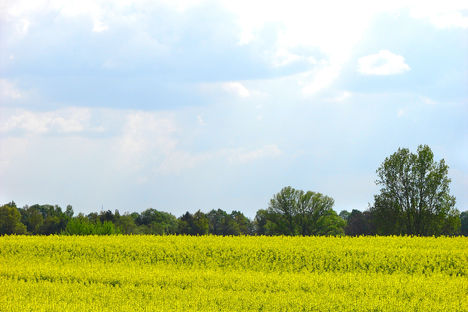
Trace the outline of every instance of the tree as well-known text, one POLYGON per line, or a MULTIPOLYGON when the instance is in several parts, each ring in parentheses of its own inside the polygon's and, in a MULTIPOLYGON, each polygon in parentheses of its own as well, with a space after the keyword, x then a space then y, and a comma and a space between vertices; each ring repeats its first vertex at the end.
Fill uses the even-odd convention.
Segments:
POLYGON ((117 228, 119 228, 122 233, 125 234, 136 234, 138 233, 136 223, 135 225, 135 220, 132 216, 128 214, 125 214, 120 216, 117 220, 116 224, 115 224, 117 228))
POLYGON ((73 218, 68 222, 65 228, 61 233, 65 235, 111 235, 120 233, 119 229, 116 229, 114 223, 110 221, 105 221, 101 223, 100 221, 93 223, 86 218, 81 216, 73 218))
POLYGON ((289 186, 285 187, 270 200, 270 204, 268 210, 273 213, 280 215, 282 220, 279 225, 281 234, 290 235, 296 235, 296 226, 294 221, 294 217, 296 216, 298 208, 298 201, 297 199, 298 195, 295 189, 289 186))
POLYGON ((434 156, 430 148, 426 145, 420 145, 415 155, 405 148, 400 149, 385 160, 377 170, 378 179, 376 183, 381 186, 380 193, 374 197, 374 205, 371 210, 378 233, 383 234, 431 235, 448 234, 456 232, 460 226, 454 221, 454 216, 458 216, 458 212, 455 208, 455 197, 450 194, 449 185, 451 181, 448 177, 448 167, 443 159, 438 162, 434 161, 434 156))
POLYGON ((460 214, 460 218, 461 224, 460 233, 465 236, 468 236, 468 211, 465 211, 460 214))
POLYGON ((344 220, 348 222, 349 216, 350 218, 351 213, 346 210, 342 210, 339 214, 340 217, 344 220))
POLYGON ((209 221, 209 232, 210 234, 219 235, 225 235, 225 227, 226 219, 228 216, 227 212, 223 210, 219 209, 215 210, 213 209, 206 215, 209 221))
POLYGON ((15 203, 11 202, 0 207, 0 235, 7 234, 26 234, 26 226, 21 223, 21 215, 17 208, 15 203))
POLYGON ((205 235, 209 233, 209 220, 205 214, 199 210, 193 215, 191 213, 187 212, 182 216, 178 219, 179 226, 178 233, 182 234, 195 235, 205 235))
POLYGON ((205 214, 199 210, 193 215, 192 231, 192 235, 205 235, 209 233, 209 221, 205 214))
POLYGON ((73 209, 71 205, 67 205, 66 209, 65 214, 68 218, 72 218, 74 214, 74 213, 73 209))
POLYGON ((209 221, 209 233, 216 235, 248 235, 251 231, 251 225, 250 220, 246 217, 239 211, 232 211, 230 215, 225 211, 221 209, 214 210, 213 208, 206 216, 209 221))
POLYGON ((340 218, 336 214, 333 210, 334 201, 332 198, 322 194, 310 191, 305 192, 288 186, 284 188, 278 193, 274 195, 267 210, 259 210, 255 219, 255 223, 259 234, 270 235, 335 235, 342 234, 346 222, 340 218))
POLYGON ((266 232, 267 223, 270 218, 268 211, 264 209, 261 209, 257 211, 257 212, 253 222, 254 228, 254 232, 258 235, 268 235, 270 234, 266 232))
POLYGON ((333 210, 334 201, 331 197, 318 193, 309 191, 305 192, 300 189, 297 193, 297 212, 295 218, 301 235, 333 235, 332 232, 328 233, 328 229, 322 228, 325 226, 329 226, 330 228, 342 228, 336 235, 344 233, 343 229, 346 223, 341 219, 334 218, 338 215, 333 210))
POLYGON ((231 217, 238 226, 240 236, 241 235, 247 235, 252 234, 253 230, 252 224, 250 220, 243 213, 239 211, 232 211, 230 215, 231 217))
POLYGON ((351 213, 349 214, 346 227, 345 228, 345 234, 353 236, 364 235, 373 235, 373 230, 371 222, 371 215, 369 211, 362 212, 358 210, 353 209, 351 213))
POLYGON ((21 222, 26 225, 27 229, 28 232, 34 234, 40 234, 40 230, 43 224, 44 220, 44 218, 41 212, 38 208, 37 205, 30 207, 26 206, 19 210, 21 214, 21 222))
POLYGON ((113 222, 115 221, 115 217, 112 211, 108 210, 106 211, 100 211, 99 217, 99 221, 103 223, 107 221, 109 222, 113 222))
POLYGON ((166 212, 162 212, 152 208, 149 208, 141 213, 136 219, 136 223, 141 226, 145 226, 142 229, 145 234, 155 234, 159 235, 170 234, 176 234, 178 226, 177 222, 177 218, 171 214, 166 212))
POLYGON ((317 220, 315 224, 315 228, 312 234, 317 235, 334 235, 332 236, 340 235, 345 235, 344 229, 346 222, 340 217, 338 215, 335 211, 330 209, 325 211, 317 220))

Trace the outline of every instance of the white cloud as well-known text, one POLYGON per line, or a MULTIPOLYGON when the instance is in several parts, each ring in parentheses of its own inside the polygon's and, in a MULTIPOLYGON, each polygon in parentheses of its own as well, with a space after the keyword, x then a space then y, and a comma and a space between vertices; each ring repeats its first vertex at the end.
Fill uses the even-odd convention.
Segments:
POLYGON ((229 93, 234 94, 239 97, 244 98, 248 97, 252 94, 251 93, 242 83, 238 82, 227 82, 221 84, 222 89, 229 93))
MULTIPOLYGON (((353 2, 335 0, 319 3, 309 1, 293 0, 286 2, 273 2, 264 0, 254 1, 241 0, 237 1, 220 0, 215 7, 233 18, 226 25, 234 25, 234 29, 229 29, 226 33, 231 34, 240 45, 252 45, 257 57, 262 58, 264 62, 274 68, 287 66, 297 62, 305 62, 317 65, 314 70, 307 66, 303 67, 305 77, 300 86, 304 94, 315 94, 320 90, 328 88, 339 76, 342 68, 349 60, 355 47, 361 40, 366 30, 379 14, 409 11, 411 16, 415 18, 428 20, 437 27, 468 27, 468 18, 462 9, 468 9, 467 1, 411 1, 397 0, 386 3, 364 0, 353 2), (326 60, 327 64, 319 63, 326 60)), ((87 21, 84 25, 94 32, 102 32, 112 28, 135 30, 135 38, 142 34, 151 34, 129 45, 136 51, 143 51, 139 57, 125 58, 131 52, 124 50, 111 58, 103 61, 104 68, 132 68, 132 63, 147 59, 141 55, 171 51, 172 44, 178 43, 185 26, 184 21, 199 10, 188 10, 211 2, 208 1, 167 0, 161 1, 135 0, 117 0, 110 2, 103 0, 40 0, 34 1, 16 0, 6 2, 2 13, 17 26, 19 32, 25 33, 40 22, 40 18, 50 11, 60 18, 55 20, 83 18, 87 21), (166 12, 173 12, 174 19, 167 22, 178 22, 176 29, 167 33, 163 30, 156 32, 152 29, 148 29, 152 24, 148 22, 156 12, 166 12), (151 40, 156 41, 151 48, 147 45, 151 40)), ((225 86, 228 91, 241 97, 248 97, 253 93, 240 83, 234 82, 225 86)), ((371 74, 382 75, 396 72, 396 67, 388 68, 384 67, 367 71, 371 74)), ((398 69, 403 72, 410 68, 404 66, 398 69)))
POLYGON ((224 96, 228 94, 235 97, 242 98, 247 98, 254 95, 266 95, 265 93, 252 90, 248 89, 243 83, 236 81, 232 81, 230 82, 208 83, 203 83, 198 85, 200 90, 205 93, 212 94, 220 94, 220 93, 224 96))
POLYGON ((22 97, 23 96, 19 89, 14 84, 9 81, 5 79, 0 79, 0 98, 18 99, 22 97))
POLYGON ((315 63, 315 58, 311 57, 307 59, 303 56, 295 54, 283 48, 281 48, 277 50, 272 58, 272 63, 274 67, 280 67, 296 62, 296 61, 305 60, 311 63, 315 63))
POLYGON ((43 134, 51 132, 64 133, 78 133, 87 130, 92 130, 96 131, 98 129, 90 127, 90 111, 86 108, 69 108, 50 112, 35 112, 27 110, 17 110, 12 113, 4 111, 2 114, 2 124, 0 127, 0 132, 9 132, 19 130, 34 134, 43 134))
POLYGON ((126 120, 122 130, 122 135, 118 140, 119 149, 118 153, 122 158, 121 160, 126 163, 131 164, 138 168, 142 167, 147 160, 157 158, 169 154, 175 149, 177 142, 173 135, 177 129, 174 121, 171 116, 166 116, 163 114, 148 112, 131 112, 126 115, 126 120))
POLYGON ((95 32, 102 32, 108 30, 108 26, 103 23, 103 22, 99 20, 95 20, 93 23, 93 27, 92 31, 95 32))
POLYGON ((187 134, 178 125, 172 115, 159 113, 138 111, 127 113, 125 122, 122 129, 122 134, 116 138, 118 147, 114 154, 118 155, 116 165, 120 168, 125 168, 131 172, 142 172, 146 175, 163 174, 178 174, 187 169, 193 168, 207 161, 220 160, 225 160, 233 164, 244 164, 265 158, 276 157, 282 153, 278 146, 274 144, 263 146, 255 149, 237 148, 221 148, 195 153, 185 149, 180 145, 181 137, 187 134))
POLYGON ((352 93, 348 91, 343 91, 342 93, 336 96, 329 99, 328 100, 328 101, 333 102, 342 102, 349 99, 352 95, 352 93))
POLYGON ((202 115, 197 115, 197 120, 199 124, 199 125, 204 126, 206 126, 206 124, 205 120, 204 120, 202 115))
POLYGON ((135 111, 133 112, 124 112, 125 116, 125 120, 122 129, 122 133, 116 139, 116 146, 115 155, 117 155, 116 166, 131 172, 140 172, 144 175, 146 180, 150 176, 157 174, 177 174, 186 169, 192 168, 201 162, 214 157, 213 153, 201 153, 195 154, 181 148, 180 143, 180 136, 184 135, 183 129, 178 126, 173 114, 154 112, 135 111))
MULTIPOLYGON (((91 31, 100 32, 108 29, 108 26, 104 23, 103 18, 118 13, 114 10, 119 8, 119 5, 110 6, 104 1, 80 0, 71 0, 67 1, 53 0, 38 0, 34 1, 24 0, 15 0, 13 1, 7 1, 3 10, 2 15, 11 19, 16 20, 16 27, 17 33, 23 35, 27 34, 31 25, 37 17, 45 13, 54 12, 57 17, 70 18, 83 17, 90 18, 92 22, 92 26, 91 31)), ((122 1, 120 6, 126 2, 122 1)))
POLYGON ((302 90, 303 94, 307 95, 311 95, 315 94, 321 90, 326 88, 330 86, 333 82, 339 75, 341 70, 341 66, 335 65, 328 65, 316 71, 306 74, 306 76, 310 75, 312 77, 301 80, 299 80, 299 84, 302 85, 302 90))
POLYGON ((30 22, 29 20, 25 18, 21 18, 18 22, 16 26, 16 29, 18 34, 23 35, 27 34, 30 26, 30 22))
POLYGON ((468 27, 468 16, 464 16, 459 12, 451 12, 443 14, 437 15, 431 17, 431 21, 436 27, 443 28, 460 28, 467 29, 468 27))
POLYGON ((375 54, 370 55, 359 58, 358 63, 358 70, 361 74, 368 75, 389 75, 400 74, 409 71, 410 67, 405 63, 404 57, 393 53, 387 50, 382 50, 375 54))
POLYGON ((435 27, 443 29, 450 28, 457 28, 468 29, 468 16, 465 14, 468 9, 468 5, 467 1, 453 0, 448 1, 438 1, 428 2, 422 1, 411 6, 410 7, 410 14, 413 18, 429 20, 435 27))
POLYGON ((437 104, 437 102, 432 99, 428 97, 422 96, 419 97, 419 98, 422 102, 423 103, 429 105, 431 105, 432 106, 437 104))

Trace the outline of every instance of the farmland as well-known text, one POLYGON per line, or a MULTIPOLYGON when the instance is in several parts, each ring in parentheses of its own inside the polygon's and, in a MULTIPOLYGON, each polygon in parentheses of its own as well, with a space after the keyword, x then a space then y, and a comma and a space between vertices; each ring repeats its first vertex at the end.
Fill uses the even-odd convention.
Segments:
POLYGON ((6 236, 0 237, 0 311, 290 311, 468 311, 468 239, 461 237, 283 237, 246 236, 236 237, 206 236, 6 236))

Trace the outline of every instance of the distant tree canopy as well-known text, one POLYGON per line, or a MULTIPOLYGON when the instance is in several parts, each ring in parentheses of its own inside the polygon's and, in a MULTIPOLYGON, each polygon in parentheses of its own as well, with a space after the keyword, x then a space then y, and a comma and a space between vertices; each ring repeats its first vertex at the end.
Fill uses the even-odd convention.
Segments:
POLYGON ((467 236, 468 236, 468 211, 465 211, 460 214, 461 227, 460 231, 462 235, 467 236))
POLYGON ((427 235, 454 234, 458 233, 460 226, 459 212, 455 208, 455 197, 450 195, 449 186, 451 181, 448 177, 448 167, 443 159, 438 162, 434 161, 434 156, 430 148, 426 145, 420 145, 415 155, 405 148, 401 149, 387 158, 377 170, 378 179, 376 183, 381 186, 380 194, 376 195, 371 212, 378 234, 396 234, 427 235))
POLYGON ((345 228, 345 234, 353 236, 364 235, 371 235, 375 234, 375 231, 372 219, 372 214, 368 211, 362 212, 358 210, 352 210, 351 213, 346 212, 348 216, 347 217, 347 224, 345 228))
POLYGON ((209 232, 216 235, 245 235, 252 234, 252 228, 250 220, 246 217, 239 211, 234 211, 230 214, 220 209, 215 210, 211 210, 207 215, 209 223, 209 232))
POLYGON ((61 234, 68 235, 105 235, 118 234, 120 233, 119 229, 115 227, 114 223, 110 221, 104 221, 102 224, 99 220, 95 223, 90 221, 86 218, 76 218, 69 220, 65 229, 61 234))
POLYGON ((267 210, 258 210, 255 220, 258 234, 269 235, 337 235, 344 234, 344 227, 346 222, 333 211, 334 199, 316 192, 297 190, 289 186, 284 188, 278 193, 274 195, 267 210))
POLYGON ((364 212, 355 209, 350 212, 343 210, 339 215, 333 210, 334 200, 330 197, 317 192, 298 190, 289 186, 285 187, 272 197, 267 208, 258 210, 253 221, 249 220, 242 212, 233 210, 230 214, 222 209, 212 210, 206 213, 199 210, 193 214, 188 211, 178 218, 169 213, 150 208, 140 213, 135 212, 122 214, 117 210, 111 210, 74 215, 73 207, 68 205, 64 212, 58 205, 35 205, 18 208, 13 201, 0 207, 0 235, 19 234, 48 235, 53 234, 76 235, 145 234, 167 235, 171 234, 196 235, 324 235, 468 235, 468 212, 459 213, 455 208, 455 197, 450 195, 449 188, 448 167, 443 159, 437 163, 430 148, 425 145, 419 145, 416 155, 404 148, 387 157, 377 170, 378 179, 376 183, 381 186, 380 193, 374 196, 374 204, 364 212))
POLYGON ((11 202, 0 207, 0 234, 26 234, 26 229, 25 225, 21 221, 21 216, 14 202, 11 202))
POLYGON ((69 205, 64 213, 61 208, 62 207, 50 205, 36 205, 28 206, 19 209, 21 216, 21 221, 26 227, 28 233, 35 234, 42 234, 46 235, 51 234, 58 234, 62 232, 73 215, 73 209, 69 205))

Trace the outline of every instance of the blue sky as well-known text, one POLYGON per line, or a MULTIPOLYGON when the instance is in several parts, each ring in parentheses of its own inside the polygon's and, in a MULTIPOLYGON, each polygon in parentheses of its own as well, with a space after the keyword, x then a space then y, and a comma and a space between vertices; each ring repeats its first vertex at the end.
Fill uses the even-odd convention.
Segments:
POLYGON ((464 1, 395 1, 385 4, 368 1, 327 1, 326 5, 307 1, 290 1, 273 4, 269 1, 55 1, 5 1, 0 7, 0 202, 13 200, 20 206, 33 203, 72 204, 76 213, 101 210, 140 211, 150 207, 180 215, 186 211, 220 209, 241 211, 252 218, 257 210, 266 208, 271 197, 286 185, 323 193, 335 198, 335 210, 366 209, 378 190, 375 171, 385 158, 403 146, 415 151, 419 144, 429 144, 437 160, 444 158, 450 167, 451 189, 460 210, 468 210, 468 4, 464 1))

